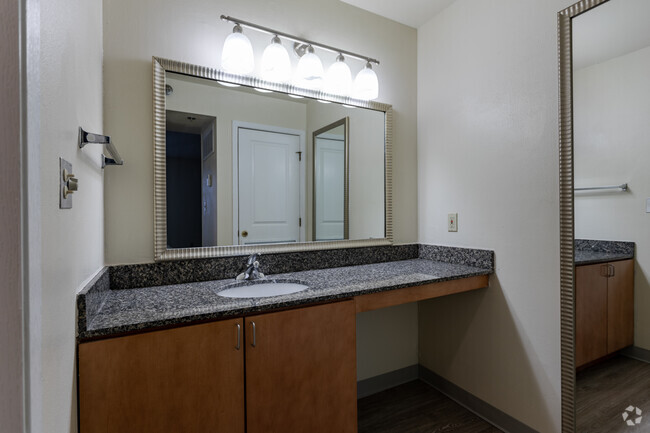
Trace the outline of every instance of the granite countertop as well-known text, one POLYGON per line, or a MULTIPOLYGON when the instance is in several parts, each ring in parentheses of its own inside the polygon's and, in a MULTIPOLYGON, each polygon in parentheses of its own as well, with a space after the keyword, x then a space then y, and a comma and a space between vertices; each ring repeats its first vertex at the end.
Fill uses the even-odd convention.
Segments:
POLYGON ((276 309, 347 298, 359 295, 494 273, 492 269, 418 258, 407 260, 267 275, 267 279, 293 280, 310 286, 307 290, 293 294, 261 298, 230 298, 220 297, 216 293, 236 281, 228 279, 132 289, 104 290, 100 304, 96 311, 84 311, 84 321, 80 320, 78 335, 79 340, 115 335, 140 330, 185 323, 254 314, 276 309))
POLYGON ((630 259, 634 258, 634 254, 625 253, 607 252, 597 251, 575 250, 574 259, 576 266, 609 262, 614 261, 630 259))
POLYGON ((576 266, 592 264, 603 263, 620 260, 633 259, 635 246, 634 242, 612 241, 595 240, 575 239, 574 262, 576 266))

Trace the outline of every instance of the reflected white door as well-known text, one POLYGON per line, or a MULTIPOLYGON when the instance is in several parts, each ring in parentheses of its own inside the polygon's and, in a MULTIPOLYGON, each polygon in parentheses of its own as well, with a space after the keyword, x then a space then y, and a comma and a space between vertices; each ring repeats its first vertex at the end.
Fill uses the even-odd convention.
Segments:
POLYGON ((242 128, 237 129, 238 139, 238 238, 240 245, 253 244, 299 242, 300 236, 300 137, 296 135, 242 128))
POLYGON ((315 192, 315 240, 344 240, 344 209, 345 199, 344 195, 345 181, 345 142, 341 140, 316 137, 315 148, 315 163, 314 170, 315 192))

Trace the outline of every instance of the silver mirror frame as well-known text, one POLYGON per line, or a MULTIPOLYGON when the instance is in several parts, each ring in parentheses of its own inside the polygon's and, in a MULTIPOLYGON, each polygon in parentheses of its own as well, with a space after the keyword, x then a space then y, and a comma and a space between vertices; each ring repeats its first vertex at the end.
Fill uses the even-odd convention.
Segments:
POLYGON ((152 60, 153 78, 153 150, 154 172, 154 260, 160 261, 194 259, 242 255, 257 253, 279 253, 376 246, 393 245, 392 209, 392 125, 393 111, 391 105, 372 101, 367 101, 327 94, 323 92, 305 89, 288 84, 271 83, 254 77, 234 75, 216 69, 153 56, 152 60), (325 100, 357 107, 383 111, 385 116, 385 238, 375 239, 307 242, 283 244, 242 246, 238 245, 167 249, 166 156, 166 104, 165 100, 166 72, 173 72, 218 81, 223 81, 244 86, 259 88, 316 99, 325 100))
POLYGON ((560 275, 561 351, 561 379, 562 433, 574 433, 576 428, 575 395, 576 382, 575 369, 575 303, 574 280, 574 185, 573 70, 572 19, 608 1, 609 0, 581 0, 558 13, 558 56, 559 78, 559 173, 560 195, 560 275))

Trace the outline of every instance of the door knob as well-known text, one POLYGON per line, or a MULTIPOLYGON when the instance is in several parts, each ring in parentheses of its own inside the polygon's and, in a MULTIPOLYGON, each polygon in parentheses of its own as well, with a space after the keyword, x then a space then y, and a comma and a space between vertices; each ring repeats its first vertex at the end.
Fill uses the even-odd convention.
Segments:
POLYGON ((241 232, 241 236, 243 237, 247 237, 248 236, 248 232, 244 230, 244 231, 241 232))

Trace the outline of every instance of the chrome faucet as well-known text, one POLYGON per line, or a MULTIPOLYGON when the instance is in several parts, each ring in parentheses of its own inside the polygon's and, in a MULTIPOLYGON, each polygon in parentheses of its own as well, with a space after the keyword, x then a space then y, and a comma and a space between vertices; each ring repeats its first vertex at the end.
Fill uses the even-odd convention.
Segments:
POLYGON ((264 274, 259 271, 259 263, 258 259, 259 255, 255 253, 249 256, 246 266, 246 270, 240 274, 235 278, 238 280, 254 280, 264 278, 264 274))

